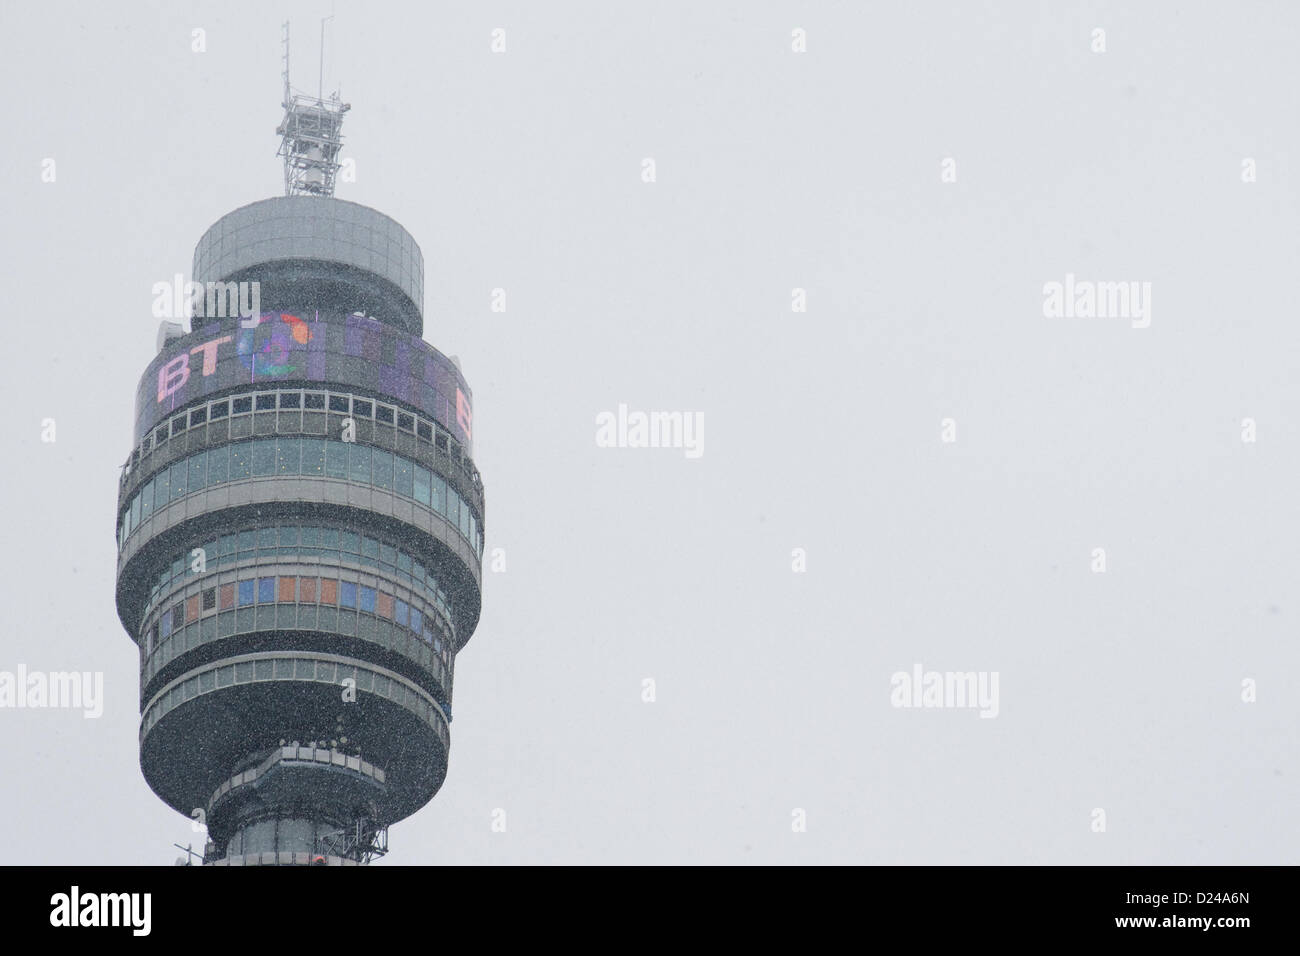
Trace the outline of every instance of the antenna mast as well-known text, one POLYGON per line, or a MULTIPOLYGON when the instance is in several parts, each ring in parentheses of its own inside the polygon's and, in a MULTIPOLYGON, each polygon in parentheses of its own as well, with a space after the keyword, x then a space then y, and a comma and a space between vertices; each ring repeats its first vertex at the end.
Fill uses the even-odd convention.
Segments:
POLYGON ((277 154, 284 158, 285 180, 285 195, 300 195, 333 196, 337 171, 340 165, 338 155, 342 145, 341 127, 344 115, 350 108, 350 104, 342 103, 336 90, 327 101, 323 96, 324 23, 333 16, 322 19, 321 25, 321 62, 317 97, 293 91, 290 84, 289 66, 290 60, 289 25, 287 21, 282 25, 284 98, 282 104, 285 110, 284 118, 276 131, 282 138, 277 154))

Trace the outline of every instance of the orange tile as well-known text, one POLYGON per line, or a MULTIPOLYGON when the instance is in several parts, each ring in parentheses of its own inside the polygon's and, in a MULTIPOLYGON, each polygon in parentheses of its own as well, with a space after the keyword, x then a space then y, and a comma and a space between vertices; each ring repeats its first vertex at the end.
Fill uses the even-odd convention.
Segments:
POLYGON ((277 600, 281 602, 294 602, 296 598, 296 592, 297 578, 294 576, 280 576, 278 582, 278 591, 277 600))
POLYGON ((338 580, 321 580, 321 586, 320 603, 325 604, 333 605, 337 604, 338 596, 338 580))
POLYGON ((300 599, 301 603, 315 603, 317 599, 317 578, 300 578, 300 585, 299 589, 300 599))

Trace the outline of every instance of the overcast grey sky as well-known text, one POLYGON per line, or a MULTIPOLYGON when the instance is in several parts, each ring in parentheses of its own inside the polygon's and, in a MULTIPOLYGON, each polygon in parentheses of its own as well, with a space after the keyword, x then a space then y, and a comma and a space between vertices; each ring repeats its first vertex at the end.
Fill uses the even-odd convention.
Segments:
POLYGON ((148 790, 138 768, 138 660, 114 610, 116 478, 131 447, 135 384, 155 351, 151 285, 186 273, 201 232, 230 209, 279 193, 280 21, 292 19, 295 86, 315 88, 319 18, 331 12, 324 83, 353 105, 343 130, 358 175, 336 193, 397 218, 424 249, 426 341, 460 359, 475 396, 475 456, 487 489, 487 550, 504 549, 506 573, 485 572, 483 619, 458 661, 449 777, 433 803, 391 831, 388 863, 1297 863, 1300 385, 1296 305, 1299 6, 1287 3, 340 3, 5 3, 0 9, 0 278, 9 294, 1 669, 103 671, 106 701, 100 720, 61 710, 0 710, 0 863, 169 863, 197 834, 148 790), (703 414, 704 452, 596 447, 595 417, 619 406, 703 414), (891 706, 891 675, 923 669, 998 673, 998 713, 891 706), (1080 280, 1150 283, 1149 320, 1044 316, 1044 284, 1080 280), (507 290, 507 311, 491 311, 492 289, 507 290))

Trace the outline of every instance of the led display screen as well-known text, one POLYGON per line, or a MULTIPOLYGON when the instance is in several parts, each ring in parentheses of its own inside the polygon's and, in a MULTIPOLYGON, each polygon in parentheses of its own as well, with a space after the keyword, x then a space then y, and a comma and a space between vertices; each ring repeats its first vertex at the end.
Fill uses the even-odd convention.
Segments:
POLYGON ((300 313, 264 312, 254 327, 213 322, 169 343, 147 368, 137 392, 135 436, 137 443, 173 411, 195 400, 242 386, 280 386, 296 382, 368 391, 410 405, 445 427, 468 451, 471 447, 472 411, 469 387, 453 362, 419 338, 360 314, 331 314, 315 310, 300 313))

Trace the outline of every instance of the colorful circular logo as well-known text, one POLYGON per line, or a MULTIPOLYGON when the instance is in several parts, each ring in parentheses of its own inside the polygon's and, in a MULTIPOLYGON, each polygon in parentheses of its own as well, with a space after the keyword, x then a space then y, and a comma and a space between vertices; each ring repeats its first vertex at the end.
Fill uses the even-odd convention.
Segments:
POLYGON ((294 347, 305 345, 312 339, 312 332, 304 320, 292 314, 271 312, 260 315, 257 326, 241 329, 236 351, 242 364, 256 376, 281 377, 296 371, 300 366, 290 360, 294 347))

